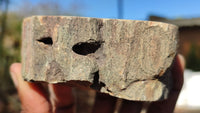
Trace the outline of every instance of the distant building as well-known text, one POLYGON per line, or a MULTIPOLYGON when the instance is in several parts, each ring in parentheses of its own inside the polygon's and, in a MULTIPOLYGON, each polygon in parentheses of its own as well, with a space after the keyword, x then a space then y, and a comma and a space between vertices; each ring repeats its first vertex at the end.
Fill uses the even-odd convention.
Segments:
POLYGON ((157 21, 161 22, 170 23, 178 26, 179 28, 179 32, 180 42, 179 49, 178 51, 186 57, 188 57, 189 52, 190 52, 192 47, 194 47, 198 49, 195 49, 196 51, 197 56, 200 58, 200 50, 198 48, 200 48, 200 18, 186 19, 176 19, 172 20, 161 17, 155 16, 150 16, 149 19, 151 21, 157 21))

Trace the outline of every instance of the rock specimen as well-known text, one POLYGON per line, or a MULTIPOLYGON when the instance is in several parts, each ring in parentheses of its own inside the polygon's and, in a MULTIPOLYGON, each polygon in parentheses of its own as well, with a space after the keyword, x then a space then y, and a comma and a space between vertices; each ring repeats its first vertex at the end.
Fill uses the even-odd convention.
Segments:
POLYGON ((25 19, 23 23, 22 54, 22 61, 23 65, 22 74, 24 79, 28 81, 44 81, 50 83, 59 83, 64 82, 81 87, 89 87, 104 93, 107 93, 113 96, 130 100, 153 101, 159 100, 167 98, 168 93, 170 89, 170 67, 176 54, 177 44, 177 27, 173 25, 164 23, 148 21, 121 20, 117 19, 104 19, 80 17, 60 16, 34 16, 25 19))

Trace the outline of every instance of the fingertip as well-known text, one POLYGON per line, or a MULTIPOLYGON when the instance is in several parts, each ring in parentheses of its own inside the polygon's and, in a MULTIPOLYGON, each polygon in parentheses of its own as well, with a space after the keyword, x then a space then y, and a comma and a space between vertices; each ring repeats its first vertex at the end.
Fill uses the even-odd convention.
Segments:
POLYGON ((184 70, 185 66, 185 59, 183 55, 179 54, 177 56, 179 60, 181 67, 182 70, 184 70))
POLYGON ((19 76, 21 73, 21 63, 13 63, 10 67, 10 74, 14 84, 16 88, 18 88, 19 80, 18 80, 20 76, 19 76))
POLYGON ((10 71, 11 77, 17 89, 22 106, 22 112, 43 113, 49 113, 51 110, 51 104, 49 102, 48 98, 48 94, 44 88, 43 88, 42 84, 38 83, 32 83, 24 81, 21 75, 21 63, 12 63, 10 67, 10 71), (37 110, 36 108, 37 106, 37 110))
POLYGON ((184 74, 185 61, 183 56, 179 54, 176 56, 176 57, 173 67, 172 72, 171 70, 173 77, 172 75, 173 79, 173 86, 172 90, 180 92, 180 91, 182 88, 182 87, 184 80, 183 74, 184 74))
POLYGON ((11 64, 10 68, 10 72, 17 74, 17 75, 21 74, 21 63, 15 63, 11 64))

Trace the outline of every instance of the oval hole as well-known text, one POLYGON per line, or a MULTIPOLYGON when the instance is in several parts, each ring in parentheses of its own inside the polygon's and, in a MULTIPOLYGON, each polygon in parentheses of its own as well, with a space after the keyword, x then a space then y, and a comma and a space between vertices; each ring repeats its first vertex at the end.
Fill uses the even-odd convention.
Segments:
POLYGON ((53 43, 52 38, 50 37, 43 37, 43 38, 36 40, 39 42, 41 42, 47 45, 52 45, 53 43))
POLYGON ((101 46, 102 42, 98 41, 91 41, 93 42, 89 41, 87 42, 82 42, 75 44, 72 48, 72 50, 76 53, 80 55, 87 55, 93 53, 95 53, 101 46))

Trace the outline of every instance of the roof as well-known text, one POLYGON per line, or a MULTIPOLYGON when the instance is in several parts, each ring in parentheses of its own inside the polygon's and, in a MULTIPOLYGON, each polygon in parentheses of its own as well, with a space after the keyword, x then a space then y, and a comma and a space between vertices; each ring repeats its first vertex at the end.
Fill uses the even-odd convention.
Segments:
POLYGON ((180 27, 189 27, 196 26, 200 26, 200 18, 185 19, 172 19, 174 20, 161 17, 155 16, 151 16, 150 15, 149 20, 154 21, 156 21, 168 23, 176 25, 180 27))

